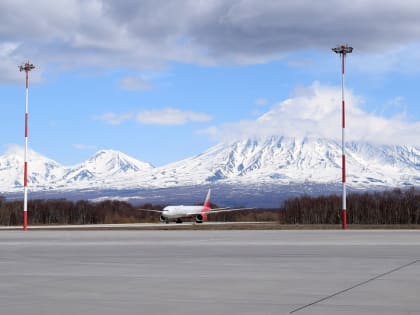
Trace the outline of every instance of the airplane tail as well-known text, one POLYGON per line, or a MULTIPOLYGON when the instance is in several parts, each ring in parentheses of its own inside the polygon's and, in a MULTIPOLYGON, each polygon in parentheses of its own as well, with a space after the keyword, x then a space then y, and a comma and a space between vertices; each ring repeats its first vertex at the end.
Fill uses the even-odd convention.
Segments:
POLYGON ((207 220, 207 213, 210 209, 210 201, 211 189, 209 189, 205 200, 204 203, 203 208, 201 212, 202 212, 203 220, 207 220))

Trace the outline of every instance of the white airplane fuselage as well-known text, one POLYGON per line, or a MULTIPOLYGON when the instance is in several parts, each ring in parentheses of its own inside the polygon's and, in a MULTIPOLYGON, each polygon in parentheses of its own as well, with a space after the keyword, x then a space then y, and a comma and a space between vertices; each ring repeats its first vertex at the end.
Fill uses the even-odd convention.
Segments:
POLYGON ((207 220, 207 215, 210 213, 216 213, 229 211, 251 209, 249 208, 222 208, 210 209, 210 198, 211 190, 209 189, 205 200, 203 205, 169 205, 165 207, 161 210, 147 209, 138 209, 138 210, 156 212, 160 213, 160 221, 168 223, 171 221, 176 221, 176 223, 182 223, 182 219, 187 218, 193 218, 197 224, 207 220))
POLYGON ((193 206, 175 205, 177 206, 171 205, 173 206, 166 206, 163 210, 161 216, 162 219, 168 219, 170 220, 182 218, 189 217, 200 214, 203 211, 204 207, 202 206, 193 206))

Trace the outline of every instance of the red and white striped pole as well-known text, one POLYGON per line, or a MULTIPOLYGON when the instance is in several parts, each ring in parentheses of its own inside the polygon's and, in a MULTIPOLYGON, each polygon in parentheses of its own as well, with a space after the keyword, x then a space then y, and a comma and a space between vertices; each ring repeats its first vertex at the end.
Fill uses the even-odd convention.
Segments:
POLYGON ((346 121, 345 116, 345 96, 344 92, 345 70, 345 62, 346 54, 352 52, 353 48, 346 45, 342 45, 332 49, 335 52, 340 54, 341 60, 341 72, 342 94, 342 229, 347 229, 346 199, 346 168, 345 135, 345 125, 346 121))
POLYGON ((27 188, 28 180, 27 178, 28 174, 28 98, 29 76, 29 72, 36 67, 28 61, 19 67, 19 71, 25 71, 26 75, 26 87, 25 110, 25 129, 24 133, 25 137, 24 162, 24 198, 23 221, 23 230, 26 231, 27 229, 27 224, 28 220, 27 211, 28 187, 27 188))

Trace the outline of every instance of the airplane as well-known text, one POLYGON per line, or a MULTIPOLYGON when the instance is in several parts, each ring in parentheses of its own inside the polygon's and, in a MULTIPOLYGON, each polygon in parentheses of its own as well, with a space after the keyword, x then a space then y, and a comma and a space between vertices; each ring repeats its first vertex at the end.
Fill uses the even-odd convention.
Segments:
POLYGON ((231 211, 252 209, 254 208, 220 208, 210 209, 210 201, 211 189, 209 189, 203 205, 169 205, 165 207, 161 210, 143 209, 136 209, 140 211, 145 211, 156 212, 160 213, 160 221, 167 224, 171 221, 175 221, 177 223, 182 223, 184 218, 194 218, 196 223, 202 223, 207 220, 207 215, 211 213, 215 213, 231 211))

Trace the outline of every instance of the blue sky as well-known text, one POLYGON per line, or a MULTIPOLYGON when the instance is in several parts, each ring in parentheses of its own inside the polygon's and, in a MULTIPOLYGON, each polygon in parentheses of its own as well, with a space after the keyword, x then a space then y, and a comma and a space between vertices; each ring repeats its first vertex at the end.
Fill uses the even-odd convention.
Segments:
POLYGON ((349 43, 355 50, 347 59, 346 77, 349 139, 392 144, 420 145, 420 53, 420 25, 417 14, 419 6, 418 1, 325 1, 321 3, 305 0, 284 3, 280 1, 215 0, 203 1, 129 1, 95 0, 31 1, 6 1, 0 3, 0 85, 1 135, 0 152, 5 152, 12 144, 24 145, 25 77, 16 66, 29 59, 37 67, 30 75, 29 110, 29 142, 31 148, 65 165, 72 165, 83 161, 102 148, 119 150, 140 160, 159 166, 198 154, 218 142, 273 135, 300 136, 312 135, 336 138, 341 136, 340 114, 341 82, 339 57, 330 50, 338 44, 349 43))

